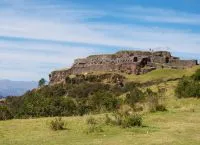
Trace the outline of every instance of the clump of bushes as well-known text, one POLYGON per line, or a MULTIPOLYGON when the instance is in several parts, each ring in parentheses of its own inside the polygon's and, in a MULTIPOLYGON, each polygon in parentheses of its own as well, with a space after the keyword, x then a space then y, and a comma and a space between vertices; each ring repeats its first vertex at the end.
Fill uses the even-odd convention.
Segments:
POLYGON ((115 113, 111 115, 106 114, 105 119, 105 123, 108 125, 115 125, 120 126, 124 128, 136 127, 137 125, 138 127, 142 126, 142 116, 138 114, 125 114, 115 113))
POLYGON ((50 122, 50 128, 55 131, 59 130, 63 130, 64 128, 65 122, 61 119, 63 118, 59 117, 57 118, 56 118, 50 122))
POLYGON ((124 121, 122 121, 122 127, 126 128, 129 127, 127 128, 137 126, 139 126, 137 127, 142 126, 142 119, 141 115, 137 114, 132 114, 134 115, 129 115, 125 117, 124 121))
POLYGON ((197 70, 196 71, 192 76, 192 79, 196 81, 200 81, 200 69, 199 69, 197 70))
POLYGON ((101 124, 99 124, 98 120, 97 120, 93 117, 89 117, 89 119, 88 117, 86 121, 87 127, 87 128, 85 132, 88 134, 91 133, 98 133, 103 132, 103 130, 101 124))
POLYGON ((5 106, 0 106, 0 120, 6 120, 14 118, 13 117, 11 113, 7 107, 5 106))
POLYGON ((187 98, 191 97, 200 98, 200 69, 199 69, 190 77, 184 77, 179 81, 177 86, 175 90, 175 93, 178 98, 187 98))
POLYGON ((151 89, 147 89, 146 92, 147 102, 149 107, 149 111, 151 112, 162 111, 167 111, 165 104, 164 105, 163 101, 165 94, 164 95, 165 91, 166 90, 159 88, 158 87, 158 92, 153 92, 151 89))
POLYGON ((107 92, 100 91, 96 92, 92 95, 89 98, 89 103, 93 111, 99 112, 104 111, 102 112, 108 111, 112 111, 117 109, 119 102, 119 101, 112 93, 108 92, 107 92))
POLYGON ((153 109, 153 112, 157 111, 161 111, 162 112, 167 111, 166 106, 163 104, 159 104, 157 105, 156 106, 154 111, 153 109))
POLYGON ((139 102, 141 102, 145 99, 145 95, 144 94, 140 89, 136 88, 132 89, 126 96, 126 98, 125 103, 128 104, 133 108, 135 108, 135 104, 139 102))
POLYGON ((200 98, 200 84, 198 79, 198 75, 196 74, 195 74, 191 77, 184 77, 179 81, 177 86, 175 90, 175 93, 178 98, 186 98, 193 97, 200 98))
MULTIPOLYGON (((43 117, 66 116, 83 115, 87 114, 96 113, 103 113, 117 111, 122 105, 126 105, 130 106, 133 110, 132 111, 143 111, 143 106, 146 102, 146 92, 140 89, 138 84, 131 82, 127 82, 122 85, 117 84, 124 79, 117 75, 107 75, 99 77, 102 81, 105 77, 108 82, 107 78, 116 79, 115 85, 107 83, 99 82, 92 76, 88 78, 83 75, 81 75, 74 78, 78 79, 73 81, 74 77, 70 77, 66 78, 66 83, 53 85, 46 85, 39 89, 29 91, 20 97, 10 97, 6 99, 6 106, 13 116, 14 118, 35 117, 43 117)), ((163 110, 164 107, 158 106, 156 110, 163 110)))

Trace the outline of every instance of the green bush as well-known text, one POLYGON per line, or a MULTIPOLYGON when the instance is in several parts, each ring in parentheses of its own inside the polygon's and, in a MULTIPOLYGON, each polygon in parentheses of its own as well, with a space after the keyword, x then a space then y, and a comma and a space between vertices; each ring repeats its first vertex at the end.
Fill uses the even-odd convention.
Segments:
POLYGON ((137 127, 142 126, 142 116, 138 114, 125 114, 115 113, 111 115, 106 115, 105 118, 105 123, 108 125, 113 125, 120 126, 124 128, 128 128, 137 126, 139 126, 137 127))
POLYGON ((93 117, 89 117, 89 119, 88 117, 86 121, 87 125, 87 128, 85 132, 88 134, 91 133, 99 133, 104 131, 102 128, 101 124, 99 124, 99 122, 93 117))
POLYGON ((119 102, 117 98, 112 95, 112 93, 108 92, 104 92, 100 91, 95 93, 89 98, 89 103, 92 108, 93 111, 95 111, 99 112, 103 110, 104 111, 111 111, 117 109, 119 102))
POLYGON ((130 91, 131 92, 126 95, 126 99, 125 102, 130 105, 130 106, 134 108, 135 104, 139 102, 144 100, 145 96, 143 92, 137 88, 134 88, 134 89, 130 91))
POLYGON ((125 84, 124 88, 124 92, 126 92, 131 91, 137 88, 137 84, 133 82, 129 82, 125 84))
POLYGON ((59 130, 63 130, 64 128, 65 123, 64 122, 61 117, 57 117, 59 118, 56 118, 50 122, 50 128, 55 131, 59 130))
POLYGON ((14 118, 13 117, 11 113, 6 106, 0 106, 0 120, 6 120, 14 118))
POLYGON ((192 75, 192 79, 194 79, 196 81, 200 81, 200 69, 196 70, 196 72, 192 75))
POLYGON ((177 86, 175 90, 175 93, 178 98, 186 98, 193 97, 200 98, 200 84, 199 82, 187 77, 182 78, 180 81, 179 81, 177 86))
POLYGON ((76 114, 77 105, 76 104, 75 100, 69 97, 63 97, 61 101, 60 106, 62 109, 61 115, 64 116, 71 116, 76 114))
POLYGON ((92 76, 85 77, 84 75, 76 76, 76 80, 72 80, 75 78, 69 77, 66 78, 67 84, 63 83, 54 85, 46 85, 38 89, 26 92, 23 96, 19 97, 10 97, 6 99, 6 106, 11 113, 15 118, 40 117, 67 116, 82 115, 92 113, 102 113, 114 111, 118 110, 123 103, 131 107, 136 110, 139 109, 136 107, 145 101, 145 93, 139 89, 138 90, 138 85, 133 82, 124 83, 123 87, 116 83, 116 81, 123 80, 120 76, 107 74, 96 77, 92 76), (108 83, 96 82, 99 78, 109 82, 113 80, 116 84, 112 85, 108 83), (122 97, 126 94, 126 97, 122 97), (75 81, 71 83, 71 81, 75 81))
POLYGON ((138 126, 142 126, 142 119, 141 115, 135 114, 133 115, 125 116, 124 120, 122 122, 122 127, 127 128, 138 126))
POLYGON ((154 92, 150 89, 147 89, 145 93, 146 95, 147 102, 149 106, 149 110, 150 112, 163 111, 167 111, 166 107, 163 103, 162 101, 163 97, 162 99, 163 95, 163 91, 161 94, 160 91, 156 92, 154 92))
POLYGON ((159 104, 157 105, 155 110, 157 111, 161 111, 162 112, 167 111, 166 106, 162 104, 159 104))

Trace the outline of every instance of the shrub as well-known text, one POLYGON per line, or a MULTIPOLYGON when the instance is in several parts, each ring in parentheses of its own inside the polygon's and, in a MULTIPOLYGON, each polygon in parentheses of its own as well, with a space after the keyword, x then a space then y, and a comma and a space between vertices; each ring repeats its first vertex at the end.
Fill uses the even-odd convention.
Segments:
POLYGON ((87 134, 92 133, 99 133, 105 131, 101 128, 103 127, 99 125, 89 125, 86 131, 87 134))
POLYGON ((144 100, 145 97, 143 92, 137 88, 133 89, 132 91, 129 91, 131 92, 126 95, 126 99, 125 102, 130 105, 130 106, 134 108, 135 104, 143 100, 144 100))
POLYGON ((196 72, 192 75, 192 79, 194 79, 196 81, 200 81, 200 69, 196 70, 196 72))
POLYGON ((126 104, 125 105, 121 105, 119 109, 117 110, 119 114, 129 115, 130 114, 133 112, 133 108, 126 104))
POLYGON ((90 117, 86 120, 87 126, 86 132, 87 134, 92 133, 96 133, 103 132, 102 126, 101 126, 95 118, 91 117, 90 117))
POLYGON ((138 114, 127 114, 113 113, 115 114, 108 116, 110 115, 106 115, 105 118, 105 123, 108 125, 115 125, 120 126, 124 128, 128 128, 138 126, 142 126, 142 116, 138 114))
POLYGON ((137 84, 133 82, 129 82, 125 84, 124 88, 124 92, 132 91, 133 89, 137 88, 137 84))
POLYGON ((97 120, 93 117, 89 117, 88 119, 87 117, 86 123, 87 121, 87 125, 96 125, 97 124, 97 120))
POLYGON ((105 92, 99 91, 101 92, 97 92, 92 95, 89 100, 89 104, 92 108, 94 112, 95 111, 99 112, 103 110, 104 111, 110 111, 114 110, 118 107, 119 101, 112 95, 113 94, 109 92, 105 92))
POLYGON ((111 125, 112 123, 113 125, 112 120, 108 114, 106 114, 105 117, 105 124, 107 125, 111 125))
POLYGON ((159 104, 157 105, 155 110, 158 111, 163 111, 161 112, 167 111, 166 106, 162 104, 159 104))
POLYGON ((57 117, 59 118, 56 118, 50 122, 50 128, 55 131, 59 130, 63 130, 64 128, 64 124, 65 124, 61 117, 57 117))
POLYGON ((163 98, 162 93, 161 95, 158 91, 157 93, 152 91, 151 89, 147 89, 146 92, 146 96, 149 107, 149 111, 151 112, 162 111, 167 111, 166 107, 165 106, 162 102, 162 96, 163 98))
POLYGON ((127 128, 138 126, 142 126, 142 119, 141 115, 137 114, 135 114, 133 115, 125 116, 124 120, 122 122, 122 127, 127 128))
POLYGON ((70 116, 76 114, 76 110, 77 108, 76 103, 73 99, 69 97, 65 97, 64 99, 63 97, 60 105, 61 108, 62 106, 62 111, 61 115, 66 116, 70 116))
POLYGON ((195 97, 199 98, 200 96, 200 86, 199 82, 191 79, 192 78, 185 77, 183 78, 179 81, 177 86, 175 90, 175 93, 178 98, 182 98, 195 97))
POLYGON ((6 106, 0 106, 0 120, 6 120, 14 118, 13 117, 11 113, 6 106))

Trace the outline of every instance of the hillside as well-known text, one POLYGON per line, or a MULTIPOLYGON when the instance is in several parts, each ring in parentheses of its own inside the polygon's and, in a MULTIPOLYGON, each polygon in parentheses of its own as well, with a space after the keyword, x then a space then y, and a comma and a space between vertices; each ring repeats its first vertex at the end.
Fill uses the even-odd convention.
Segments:
POLYGON ((191 68, 185 69, 161 69, 153 70, 153 71, 146 74, 140 75, 131 75, 123 74, 127 79, 129 81, 141 82, 142 83, 153 81, 165 81, 170 80, 183 78, 181 77, 186 76, 190 76, 195 73, 194 72, 200 68, 200 66, 196 66, 191 68))
POLYGON ((7 98, 1 102, 3 106, 7 107, 8 119, 14 120, 0 121, 0 144, 5 145, 17 144, 15 145, 27 144, 36 145, 40 144, 47 145, 63 144, 80 145, 106 145, 110 144, 119 145, 146 144, 164 144, 185 145, 189 144, 194 145, 198 145, 200 141, 199 135, 200 129, 200 117, 200 105, 199 94, 200 86, 199 82, 200 76, 200 67, 196 66, 192 68, 182 69, 158 69, 142 75, 129 75, 125 73, 97 72, 89 74, 71 75, 65 78, 64 82, 52 85, 43 86, 28 92, 20 97, 7 98), (106 114, 111 115, 117 115, 127 114, 117 119, 125 119, 125 124, 129 115, 137 115, 141 116, 141 126, 124 127, 118 124, 108 124, 106 114), (64 130, 56 131, 51 130, 50 125, 51 121, 57 116, 62 116, 64 123, 64 130), (92 130, 90 130, 91 125, 87 123, 92 116, 97 122, 92 130), (177 86, 181 87, 178 92, 184 95, 177 98, 177 86), (182 87, 181 82, 184 84, 182 87))
MULTIPOLYGON (((200 99, 178 99, 178 100, 174 97, 173 88, 175 86, 175 82, 171 82, 167 84, 168 91, 167 94, 167 104, 168 112, 145 113, 143 119, 144 122, 143 127, 140 127, 124 129, 120 127, 112 126, 108 126, 102 123, 103 132, 97 133, 86 134, 85 131, 87 128, 86 120, 89 116, 88 115, 80 117, 63 117, 66 123, 65 127, 68 129, 64 130, 55 132, 56 131, 51 131, 48 124, 53 118, 25 119, 5 121, 0 121, 0 145, 5 145, 3 144, 9 145, 13 144, 18 145, 28 144, 35 145, 41 144, 46 145, 53 145, 57 144, 62 145, 68 144, 69 145, 123 145, 142 144, 146 144, 150 145, 157 144, 185 145, 191 144, 192 145, 198 145, 200 141, 199 135, 200 129, 200 99)), ((94 115, 95 118, 104 117, 104 113, 100 115, 94 115)))

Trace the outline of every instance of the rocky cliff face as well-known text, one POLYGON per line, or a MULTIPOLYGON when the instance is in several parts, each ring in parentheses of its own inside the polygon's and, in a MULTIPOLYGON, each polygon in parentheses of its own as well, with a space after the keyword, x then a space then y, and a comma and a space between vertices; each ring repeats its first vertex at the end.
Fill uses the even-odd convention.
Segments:
POLYGON ((121 72, 129 74, 137 74, 137 75, 141 74, 146 73, 155 69, 160 68, 178 68, 176 69, 182 68, 193 67, 191 66, 197 65, 197 60, 181 60, 177 57, 173 57, 170 52, 166 51, 158 51, 154 52, 150 51, 120 51, 116 53, 109 55, 93 55, 83 59, 76 59, 74 62, 73 66, 69 69, 54 71, 49 75, 50 83, 51 84, 59 83, 60 82, 64 81, 67 76, 71 75, 84 74, 96 72, 121 72))

